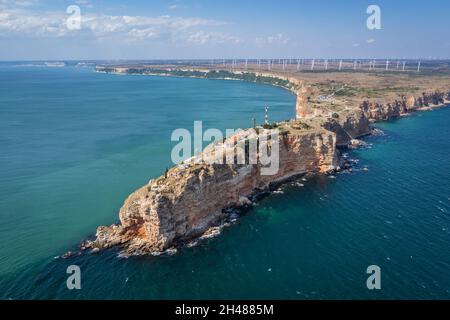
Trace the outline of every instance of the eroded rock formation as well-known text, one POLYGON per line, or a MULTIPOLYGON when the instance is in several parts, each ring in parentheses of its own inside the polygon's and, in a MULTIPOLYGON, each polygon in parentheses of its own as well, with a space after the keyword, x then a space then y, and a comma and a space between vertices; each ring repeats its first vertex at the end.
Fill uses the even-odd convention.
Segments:
POLYGON ((279 136, 279 171, 273 175, 261 175, 261 165, 209 164, 185 163, 172 168, 167 175, 151 181, 128 197, 119 213, 120 224, 107 227, 103 226, 98 228, 95 240, 85 242, 82 247, 97 250, 119 245, 126 254, 145 254, 162 251, 186 242, 209 232, 210 228, 217 226, 227 219, 227 208, 248 206, 254 196, 269 189, 271 185, 279 183, 294 176, 310 172, 326 172, 337 167, 336 138, 335 133, 322 129, 314 132, 299 132, 295 130, 285 132, 279 136))
POLYGON ((446 93, 442 92, 436 92, 432 93, 424 93, 416 99, 413 95, 403 96, 399 100, 395 100, 391 103, 384 103, 365 101, 362 102, 359 108, 337 114, 337 118, 331 117, 327 118, 323 123, 324 128, 335 133, 338 146, 346 146, 353 140, 371 133, 371 122, 383 121, 395 119, 421 108, 440 105, 445 102, 446 93))

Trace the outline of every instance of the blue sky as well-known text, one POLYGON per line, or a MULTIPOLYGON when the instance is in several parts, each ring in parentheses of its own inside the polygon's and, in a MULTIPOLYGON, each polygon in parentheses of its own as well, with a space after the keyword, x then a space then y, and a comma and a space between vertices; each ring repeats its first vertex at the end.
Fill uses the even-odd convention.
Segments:
POLYGON ((126 59, 239 58, 250 57, 261 58, 292 57, 341 58, 345 57, 376 58, 450 58, 450 26, 446 16, 450 10, 450 0, 430 0, 426 1, 410 0, 314 0, 241 1, 233 0, 158 0, 136 1, 100 0, 0 0, 0 60, 69 59, 126 59), (381 8, 381 30, 369 30, 366 25, 367 7, 373 3, 381 8), (66 23, 69 16, 65 11, 69 5, 78 5, 81 11, 81 30, 68 30, 66 23))

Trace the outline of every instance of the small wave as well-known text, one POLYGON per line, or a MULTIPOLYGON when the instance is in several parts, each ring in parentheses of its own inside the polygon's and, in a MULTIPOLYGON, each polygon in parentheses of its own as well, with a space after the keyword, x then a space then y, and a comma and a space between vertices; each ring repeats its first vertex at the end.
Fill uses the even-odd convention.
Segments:
POLYGON ((374 128, 371 133, 372 135, 377 136, 384 136, 386 135, 385 132, 378 128, 374 128))
MULTIPOLYGON (((121 252, 116 256, 119 258, 124 259, 128 259, 130 256, 130 254, 125 252, 121 252)), ((153 253, 152 254, 153 256, 153 253)))
POLYGON ((193 241, 189 242, 186 246, 186 247, 190 248, 194 247, 198 245, 198 241, 193 241))
POLYGON ((201 240, 213 238, 219 235, 220 235, 221 231, 220 227, 215 227, 211 228, 204 234, 199 238, 201 240))
POLYGON ((152 252, 151 255, 154 256, 159 256, 163 253, 159 252, 152 252))
POLYGON ((175 248, 170 248, 164 251, 164 253, 168 255, 174 255, 179 251, 175 248))
POLYGON ((447 211, 446 209, 439 206, 436 206, 436 208, 440 211, 444 213, 448 212, 447 211))

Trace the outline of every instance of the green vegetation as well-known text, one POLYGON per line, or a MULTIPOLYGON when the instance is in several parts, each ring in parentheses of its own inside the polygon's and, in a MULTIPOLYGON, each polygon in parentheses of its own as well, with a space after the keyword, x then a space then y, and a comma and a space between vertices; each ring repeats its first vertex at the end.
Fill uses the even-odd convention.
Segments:
POLYGON ((347 86, 345 86, 335 91, 334 95, 340 97, 349 97, 357 95, 358 89, 353 87, 347 86))
POLYGON ((278 124, 274 122, 275 123, 269 124, 264 124, 262 127, 265 129, 273 129, 278 128, 278 124))
POLYGON ((312 127, 308 124, 304 122, 298 122, 297 124, 293 126, 293 129, 300 130, 304 129, 306 130, 311 128, 312 127))
MULTIPOLYGON (((225 70, 215 70, 209 71, 191 70, 169 69, 161 69, 144 67, 142 68, 131 68, 127 69, 127 73, 132 74, 153 74, 170 75, 182 77, 195 77, 213 79, 232 79, 274 85, 290 89, 292 85, 289 81, 269 76, 258 76, 254 73, 251 72, 235 73, 225 70)), ((117 68, 111 67, 106 67, 101 70, 105 72, 115 72, 117 68)))

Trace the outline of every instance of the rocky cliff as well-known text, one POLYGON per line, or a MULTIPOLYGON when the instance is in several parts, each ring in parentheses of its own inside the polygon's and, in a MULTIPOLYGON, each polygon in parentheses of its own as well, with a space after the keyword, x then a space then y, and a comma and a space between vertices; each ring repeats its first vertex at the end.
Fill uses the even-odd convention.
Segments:
POLYGON ((415 97, 411 95, 401 97, 401 99, 396 100, 391 103, 385 103, 387 104, 365 101, 360 106, 360 108, 371 121, 383 121, 397 118, 421 108, 436 106, 444 104, 449 93, 442 92, 438 92, 427 93, 423 93, 419 96, 415 97))
POLYGON ((356 139, 371 133, 371 128, 370 123, 380 121, 392 120, 408 114, 417 110, 439 106, 446 102, 450 92, 434 92, 430 93, 424 93, 416 98, 411 95, 404 95, 390 103, 383 103, 365 100, 361 104, 358 108, 346 110, 340 113, 335 113, 336 117, 330 116, 323 122, 322 127, 335 133, 338 146, 345 146, 349 144, 351 140, 356 139))
POLYGON ((354 139, 370 134, 371 130, 369 118, 367 116, 362 110, 356 109, 349 112, 344 115, 339 115, 336 118, 332 117, 327 118, 323 123, 323 127, 328 130, 336 134, 336 140, 337 146, 346 146, 354 139))
POLYGON ((169 170, 166 175, 151 181, 128 197, 119 213, 120 224, 98 228, 95 240, 84 242, 83 249, 90 248, 96 251, 114 246, 120 246, 125 254, 144 254, 160 252, 172 247, 180 245, 210 232, 229 218, 229 208, 241 208, 251 205, 253 199, 262 192, 269 190, 272 186, 292 177, 309 172, 326 172, 337 167, 336 138, 334 133, 321 129, 312 132, 295 129, 295 123, 291 123, 288 128, 284 127, 283 134, 279 136, 279 169, 275 175, 261 175, 261 165, 213 164, 190 162, 181 164, 169 170))

